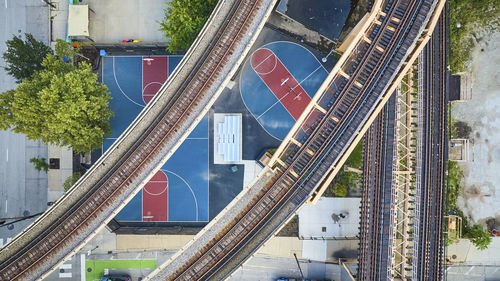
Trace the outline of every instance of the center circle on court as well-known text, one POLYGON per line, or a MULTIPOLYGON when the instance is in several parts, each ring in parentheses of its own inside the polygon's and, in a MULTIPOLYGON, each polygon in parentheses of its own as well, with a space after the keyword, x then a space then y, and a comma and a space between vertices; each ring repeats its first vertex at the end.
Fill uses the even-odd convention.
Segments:
POLYGON ((264 45, 251 52, 242 69, 239 86, 242 99, 246 107, 262 127, 272 136, 279 140, 284 139, 292 127, 305 106, 317 91, 328 74, 320 62, 311 51, 300 45, 293 42, 283 41, 276 41, 264 45))
POLYGON ((254 69, 257 74, 264 75, 271 73, 276 67, 277 63, 277 58, 274 53, 270 50, 266 48, 259 48, 252 54, 251 59, 252 68, 254 69))
POLYGON ((143 188, 143 192, 145 192, 153 196, 157 196, 167 192, 168 186, 168 180, 167 176, 164 172, 160 170, 155 174, 143 188))

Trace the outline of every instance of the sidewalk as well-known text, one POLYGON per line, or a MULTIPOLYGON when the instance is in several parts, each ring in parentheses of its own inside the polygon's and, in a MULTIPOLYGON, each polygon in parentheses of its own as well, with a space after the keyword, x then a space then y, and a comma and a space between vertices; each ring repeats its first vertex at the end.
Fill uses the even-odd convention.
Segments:
POLYGON ((500 266, 500 255, 498 254, 500 251, 500 237, 492 237, 492 242, 486 250, 481 251, 476 249, 474 245, 470 241, 466 239, 462 239, 457 243, 452 244, 447 247, 446 258, 450 260, 454 264, 461 264, 484 265, 489 265, 500 266))

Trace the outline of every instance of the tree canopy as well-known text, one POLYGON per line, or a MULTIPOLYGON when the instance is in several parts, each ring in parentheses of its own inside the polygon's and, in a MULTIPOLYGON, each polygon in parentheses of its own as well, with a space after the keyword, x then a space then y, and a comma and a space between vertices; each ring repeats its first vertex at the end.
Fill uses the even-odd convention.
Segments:
POLYGON ((334 188, 334 194, 339 197, 343 197, 347 196, 347 187, 344 185, 339 183, 335 183, 334 188))
POLYGON ((23 81, 17 89, 8 91, 0 95, 0 129, 6 129, 11 128, 14 132, 24 134, 30 139, 40 139, 45 143, 63 146, 71 146, 75 152, 87 152, 101 146, 103 138, 111 132, 109 121, 112 114, 108 107, 109 94, 105 85, 97 82, 97 75, 92 72, 90 64, 82 63, 75 66, 70 63, 66 63, 50 53, 42 62, 42 69, 34 73, 31 78, 23 81))
POLYGON ((167 49, 171 52, 188 49, 195 39, 210 15, 218 0, 172 0, 166 4, 165 15, 164 19, 160 23, 161 27, 160 30, 164 33, 165 37, 171 39, 167 49))
POLYGON ((466 234, 467 238, 468 237, 478 250, 484 250, 488 247, 492 240, 491 236, 488 232, 487 230, 483 230, 482 226, 475 224, 466 234))
POLYGON ((10 40, 6 41, 7 48, 6 52, 2 56, 6 63, 5 69, 7 73, 15 78, 18 83, 32 76, 37 71, 42 70, 42 62, 47 55, 53 53, 49 46, 40 41, 37 41, 31 34, 27 33, 25 35, 26 39, 25 41, 15 36, 10 40))
POLYGON ((43 170, 44 172, 48 172, 50 166, 47 162, 45 158, 38 158, 34 157, 30 159, 29 158, 29 162, 33 164, 35 169, 39 172, 43 170))

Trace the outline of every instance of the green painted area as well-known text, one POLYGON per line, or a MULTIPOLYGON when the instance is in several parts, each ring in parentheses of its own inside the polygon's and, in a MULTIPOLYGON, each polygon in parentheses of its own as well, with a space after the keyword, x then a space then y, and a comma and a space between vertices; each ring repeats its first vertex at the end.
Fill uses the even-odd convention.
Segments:
POLYGON ((156 260, 86 260, 85 264, 86 268, 86 280, 88 281, 99 280, 104 274, 104 269, 152 269, 156 268, 156 260), (89 268, 93 269, 89 272, 88 270, 89 268))

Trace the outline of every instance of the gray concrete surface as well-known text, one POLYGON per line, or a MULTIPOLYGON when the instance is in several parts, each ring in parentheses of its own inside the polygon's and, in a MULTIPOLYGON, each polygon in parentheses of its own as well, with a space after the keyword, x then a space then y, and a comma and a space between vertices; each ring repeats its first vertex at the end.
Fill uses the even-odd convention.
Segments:
POLYGON ((89 28, 90 36, 95 42, 104 43, 116 43, 126 39, 136 39, 145 42, 166 42, 167 40, 159 30, 160 26, 158 22, 162 20, 164 15, 165 2, 170 2, 163 0, 108 0, 104 1, 100 0, 83 0, 80 4, 88 4, 90 9, 94 11, 89 13, 89 28))
MULTIPOLYGON (((67 261, 61 266, 59 271, 55 271, 45 279, 49 281, 80 280, 86 280, 84 275, 82 279, 82 254, 86 260, 111 260, 128 259, 132 260, 147 259, 156 259, 159 266, 170 257, 175 254, 176 250, 154 251, 135 251, 104 253, 98 253, 100 249, 95 247, 89 250, 80 252, 67 261)), ((228 280, 233 281, 237 280, 254 281, 258 280, 265 281, 270 281, 275 280, 280 277, 300 277, 300 273, 295 260, 292 258, 283 258, 257 255, 246 264, 228 280)), ((311 262, 304 260, 299 260, 300 265, 305 277, 311 279, 316 279, 341 280, 341 267, 336 264, 328 264, 317 262, 311 262)), ((109 274, 129 274, 133 281, 135 281, 148 275, 154 269, 110 269, 109 274)), ((83 272, 86 272, 86 268, 83 268, 83 272)))
MULTIPOLYGON (((260 280, 262 281, 267 280, 275 280, 280 277, 301 278, 300 272, 295 259, 289 258, 280 258, 264 256, 257 256, 252 259, 229 278, 230 281, 243 280, 253 281, 260 280)), ((340 280, 341 276, 341 267, 336 264, 329 264, 299 260, 299 264, 306 279, 314 279, 321 280, 325 279, 334 280, 340 280)))
POLYGON ((500 204, 498 204, 500 197, 500 175, 498 171, 500 167, 500 109, 500 70, 498 66, 500 62, 500 32, 495 32, 486 36, 484 31, 478 30, 477 34, 480 40, 476 47, 472 51, 471 60, 472 90, 472 98, 462 103, 454 103, 452 107, 452 119, 465 122, 470 128, 471 132, 469 136, 470 144, 472 151, 472 161, 458 163, 464 172, 464 176, 461 193, 457 200, 457 206, 475 223, 484 223, 488 219, 493 218, 494 222, 491 227, 500 228, 500 204))
MULTIPOLYGON (((40 212, 47 208, 47 174, 43 172, 39 173, 34 169, 32 164, 28 162, 31 157, 47 157, 47 146, 42 144, 38 141, 27 140, 25 136, 8 131, 0 131, 0 218, 19 217, 40 212)), ((0 54, 4 53, 6 49, 5 41, 9 40, 14 35, 24 39, 24 33, 31 33, 35 38, 48 44, 49 38, 49 8, 41 0, 4 0, 0 5, 0 48, 0 54)), ((0 227, 0 245, 4 244, 34 220, 30 219, 14 224, 14 228, 10 230, 7 226, 0 227)), ((17 87, 14 79, 6 74, 4 69, 5 63, 0 57, 0 92, 17 87)))
POLYGON ((449 266, 446 270, 446 279, 444 280, 451 281, 487 281, 500 280, 500 267, 496 266, 469 265, 468 265, 455 265, 449 266))

